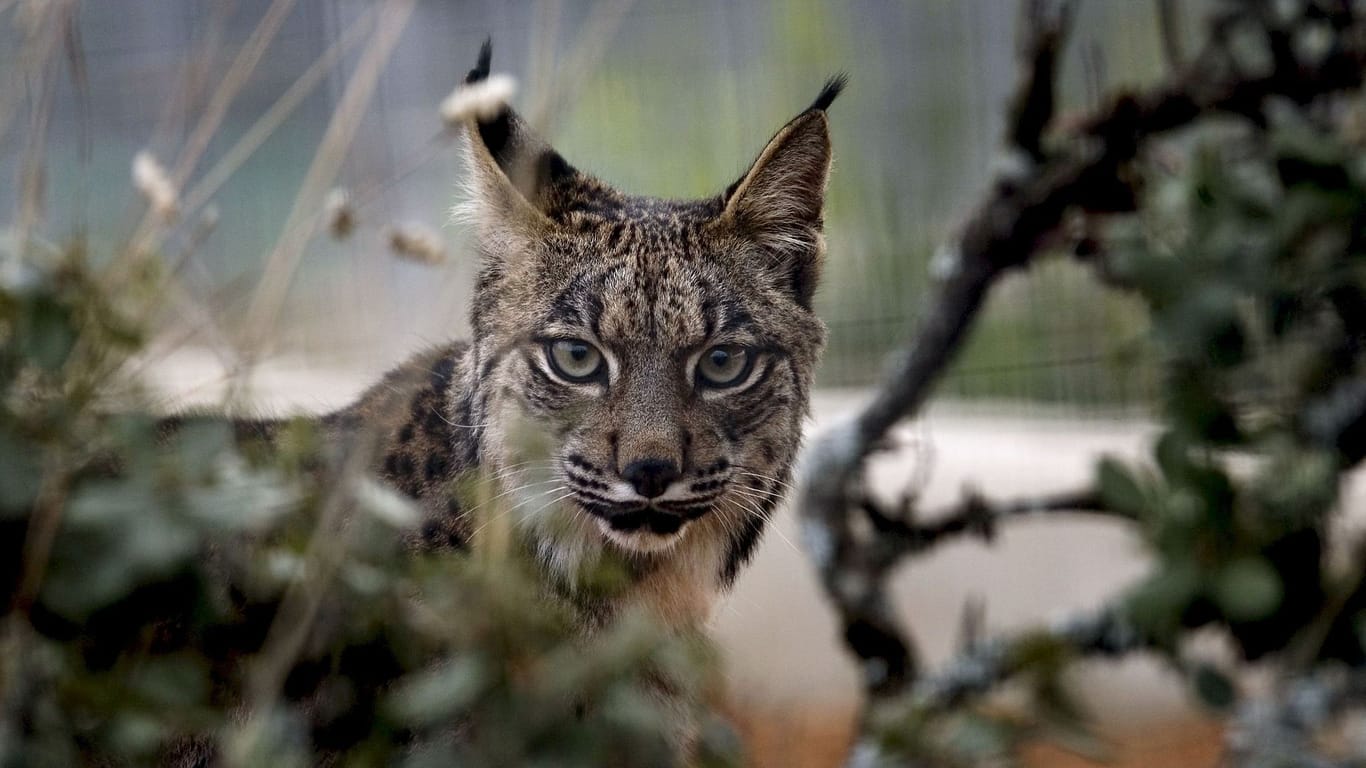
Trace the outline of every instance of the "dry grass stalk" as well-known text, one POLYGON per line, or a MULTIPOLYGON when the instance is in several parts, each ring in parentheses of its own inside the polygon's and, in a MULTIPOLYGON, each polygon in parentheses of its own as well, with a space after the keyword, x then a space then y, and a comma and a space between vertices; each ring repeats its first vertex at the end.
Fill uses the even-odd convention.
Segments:
MULTIPOLYGON (((170 176, 177 187, 184 185, 210 141, 216 133, 227 110, 249 78, 270 43, 275 37, 296 0, 274 0, 224 75, 176 161, 170 176)), ((115 274, 127 266, 127 260, 142 256, 154 248, 158 218, 155 211, 149 210, 137 226, 126 250, 110 264, 110 271, 115 274)))
POLYGON ((147 150, 141 150, 133 158, 131 170, 133 185, 147 201, 151 212, 164 221, 168 221, 176 217, 180 209, 178 189, 161 163, 147 150))
POLYGON ((229 107, 258 65, 265 51, 274 39, 297 0, 274 0, 222 78, 175 164, 172 177, 178 184, 184 184, 218 129, 229 107))
POLYGON ((355 208, 351 201, 349 193, 343 188, 338 187, 330 190, 324 203, 325 219, 327 228, 333 237, 339 240, 343 240, 349 237, 357 225, 357 218, 355 208))
POLYGON ((242 166, 294 111, 298 106, 323 80, 336 64, 358 44, 373 27, 375 15, 382 5, 375 5, 363 12, 290 86, 251 126, 232 147, 196 183, 185 195, 185 206, 187 211, 195 210, 207 202, 238 169, 242 166))
POLYGON ((393 254, 403 259, 429 265, 436 265, 446 262, 446 251, 444 243, 439 234, 427 227, 419 224, 409 223, 403 225, 386 228, 385 239, 388 247, 393 254))
POLYGON ((536 21, 537 39, 540 43, 533 50, 532 72, 539 87, 535 89, 534 97, 523 113, 527 120, 541 136, 551 136, 551 124, 557 111, 565 105, 574 103, 578 92, 606 53, 608 45, 636 0, 603 0, 594 6, 593 11, 569 52, 563 56, 554 55, 554 31, 558 24, 558 15, 552 13, 549 21, 538 15, 536 21))
POLYGON ((21 6, 18 22, 25 30, 24 50, 19 59, 21 65, 5 84, 5 91, 0 98, 0 137, 2 137, 11 115, 20 113, 14 106, 24 93, 34 95, 35 101, 28 111, 27 133, 22 151, 18 213, 16 225, 17 243, 15 257, 27 252, 29 242, 41 222, 46 194, 46 162, 48 127, 56 87, 57 53, 75 11, 74 2, 55 2, 46 4, 21 6))
POLYGON ((318 220, 324 196, 333 183, 359 126, 362 115, 379 81, 379 77, 413 10, 416 0, 393 0, 380 15, 374 32, 343 93, 293 204, 282 233, 263 270, 248 311, 248 324, 240 347, 249 357, 258 354, 274 328, 288 292, 289 285, 318 220))

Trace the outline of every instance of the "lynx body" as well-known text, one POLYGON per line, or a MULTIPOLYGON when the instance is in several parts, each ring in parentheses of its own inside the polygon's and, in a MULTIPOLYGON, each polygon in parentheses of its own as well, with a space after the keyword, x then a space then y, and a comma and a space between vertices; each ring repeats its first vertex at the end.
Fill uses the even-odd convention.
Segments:
MULTIPOLYGON (((395 369, 351 406, 325 419, 335 433, 366 431, 377 440, 376 471, 422 504, 426 518, 413 541, 427 547, 463 547, 480 531, 485 511, 502 510, 552 580, 571 589, 579 570, 610 554, 626 564, 632 584, 620 600, 590 610, 599 621, 633 601, 675 626, 696 626, 749 558, 790 479, 825 329, 811 307, 823 256, 822 209, 831 155, 826 110, 843 85, 836 78, 812 105, 780 130, 740 180, 715 197, 687 202, 628 196, 579 171, 530 133, 524 121, 507 106, 468 123, 469 199, 460 211, 476 230, 481 268, 472 311, 473 340, 429 350, 395 369), (453 483, 475 471, 497 481, 500 499, 481 512, 451 492, 453 483)), ((488 46, 465 81, 472 86, 489 76, 488 46)))

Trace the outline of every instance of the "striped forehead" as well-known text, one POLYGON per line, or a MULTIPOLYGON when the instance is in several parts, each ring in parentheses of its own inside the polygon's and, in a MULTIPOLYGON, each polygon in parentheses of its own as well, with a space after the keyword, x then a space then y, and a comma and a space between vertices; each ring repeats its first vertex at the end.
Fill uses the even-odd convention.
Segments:
POLYGON ((566 325, 586 330, 608 345, 627 346, 644 340, 673 350, 699 345, 720 331, 731 331, 749 322, 750 315, 720 281, 709 274, 704 263, 674 259, 653 260, 625 257, 607 263, 583 267, 562 289, 552 304, 549 320, 557 325, 566 325))
POLYGON ((631 258, 620 263, 606 273, 602 282, 602 309, 597 320, 596 332, 605 341, 628 342, 646 338, 676 346, 686 346, 704 341, 711 321, 707 299, 714 287, 688 265, 671 260, 649 261, 631 258))
POLYGON ((547 319, 563 333, 582 328, 606 343, 627 346, 642 341, 676 350, 700 344, 720 332, 726 332, 748 323, 752 315, 744 309, 729 269, 711 253, 703 229, 716 212, 704 202, 693 203, 637 198, 617 198, 618 207, 607 210, 578 209, 574 235, 566 238, 563 261, 576 264, 554 299, 547 319))

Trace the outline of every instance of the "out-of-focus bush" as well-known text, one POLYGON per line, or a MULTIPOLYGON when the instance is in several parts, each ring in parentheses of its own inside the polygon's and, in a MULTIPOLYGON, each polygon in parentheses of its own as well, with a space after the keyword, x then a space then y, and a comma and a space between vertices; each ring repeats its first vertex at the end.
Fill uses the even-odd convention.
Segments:
MULTIPOLYGON (((113 301, 83 267, 78 252, 35 259, 9 253, 0 298, 0 635, 0 766, 186 763, 212 751, 226 765, 311 765, 328 756, 340 765, 667 765, 679 760, 679 744, 695 739, 700 762, 723 765, 729 758, 727 732, 705 717, 712 653, 703 638, 668 634, 642 616, 630 615, 587 636, 570 601, 552 594, 527 560, 511 547, 485 546, 468 553, 416 554, 402 544, 402 530, 417 520, 407 501, 360 472, 355 446, 325 445, 308 420, 284 424, 271 449, 250 430, 210 416, 183 419, 174 432, 164 429, 127 387, 111 402, 108 377, 139 348, 135 286, 113 301)), ((618 578, 606 565, 591 581, 609 591, 618 578)), ((480 494, 481 482, 472 479, 461 488, 480 494)))
POLYGON ((817 443, 806 486, 810 540, 828 592, 844 617, 847 643, 862 662, 870 698, 855 759, 860 765, 1009 765, 1025 740, 1050 738, 1092 757, 1105 755, 1067 685, 1072 661, 1150 653, 1186 681, 1192 698, 1227 725, 1227 763, 1240 766, 1355 766, 1366 758, 1366 538, 1345 506, 1346 488, 1366 456, 1366 138, 1362 93, 1366 54, 1366 10, 1359 1, 1218 2, 1198 52, 1183 60, 1173 28, 1168 28, 1170 75, 1158 88, 1115 92, 1086 114, 1053 120, 1053 71, 1075 4, 1024 3, 1025 54, 1008 147, 1012 161, 947 252, 942 290, 915 340, 867 409, 817 443), (1003 274, 1051 251, 1073 254, 1110 288, 1136 298, 1147 311, 1147 344, 1159 363, 1159 431, 1148 462, 1100 461, 1092 486, 1038 498, 992 501, 990 486, 939 517, 917 520, 912 499, 898 508, 859 498, 855 474, 898 417, 910 414, 960 346, 988 290, 1003 274), (1002 519, 1055 513, 1095 515, 1133 528, 1153 556, 1147 574, 1105 604, 1017 636, 981 637, 980 620, 968 621, 961 654, 937 670, 919 670, 912 639, 887 612, 880 581, 897 561, 966 534, 989 538, 1002 519), (841 514, 865 517, 874 532, 863 537, 841 514))

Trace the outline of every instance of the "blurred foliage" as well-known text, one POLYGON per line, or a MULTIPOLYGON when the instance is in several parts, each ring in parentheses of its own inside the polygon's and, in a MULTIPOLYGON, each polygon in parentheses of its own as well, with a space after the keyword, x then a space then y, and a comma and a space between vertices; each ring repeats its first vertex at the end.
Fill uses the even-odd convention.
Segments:
MULTIPOLYGON (((1366 755, 1360 720, 1366 713, 1366 543, 1358 523, 1342 519, 1346 486, 1366 452, 1366 98, 1357 92, 1311 100, 1270 99, 1241 115, 1203 114, 1187 130, 1151 143, 1124 171, 1138 198, 1135 211, 1091 216, 1084 223, 1099 252, 1084 258, 1099 284, 1142 305, 1147 337, 1132 342, 1156 363, 1159 431, 1148 462, 1104 458, 1096 468, 1097 513, 1133 523, 1153 557, 1149 572, 1118 597, 1105 633, 1078 632, 1084 617, 1060 620, 1036 634, 983 641, 969 634, 958 658, 920 680, 912 692, 871 708, 865 765, 1012 765, 1022 742, 1045 737, 1089 758, 1106 754, 1065 684, 1074 660, 1149 649, 1185 679, 1193 699, 1229 723, 1227 765, 1267 767, 1362 765, 1366 755)), ((1230 4, 1222 34, 1247 77, 1267 74, 1275 56, 1321 57, 1332 42, 1330 3, 1230 4), (1294 53, 1267 48, 1289 40, 1294 53)))
POLYGON ((1115 223, 1105 267, 1109 279, 1139 294, 1151 309, 1153 338, 1164 359, 1165 431, 1155 444, 1152 467, 1133 470, 1110 460, 1100 466, 1099 485, 1110 506, 1139 515, 1159 566, 1129 597, 1134 618, 1144 629, 1172 644, 1183 630, 1216 622, 1225 626, 1248 660, 1310 640, 1316 647, 1299 649, 1304 661, 1332 658, 1361 665, 1364 651, 1355 627, 1366 618, 1366 586, 1357 574, 1328 571, 1328 545, 1344 473, 1363 457, 1360 403, 1343 397, 1360 384, 1366 355, 1366 148, 1349 129, 1361 116, 1359 100, 1330 105, 1339 119, 1318 119, 1288 103, 1272 103, 1265 130, 1238 123, 1207 125, 1194 135, 1188 168, 1151 184, 1143 216, 1115 223))
MULTIPOLYGON (((407 500, 366 477, 350 448, 323 444, 310 421, 282 424, 272 446, 222 418, 183 418, 174 432, 139 410, 136 392, 108 402, 109 374, 139 348, 133 287, 112 302, 75 252, 35 260, 8 253, 0 296, 0 600, 0 766, 188 764, 211 743, 224 765, 311 765, 328 757, 337 765, 669 765, 681 761, 679 747, 699 727, 695 763, 724 766, 734 759, 729 735, 701 707, 711 687, 712 652, 703 638, 677 636, 632 613, 587 637, 568 600, 547 593, 545 582, 525 556, 486 547, 471 554, 415 554, 403 544, 403 532, 418 520, 407 500)), ((605 573, 594 575, 593 584, 622 583, 605 573)))

